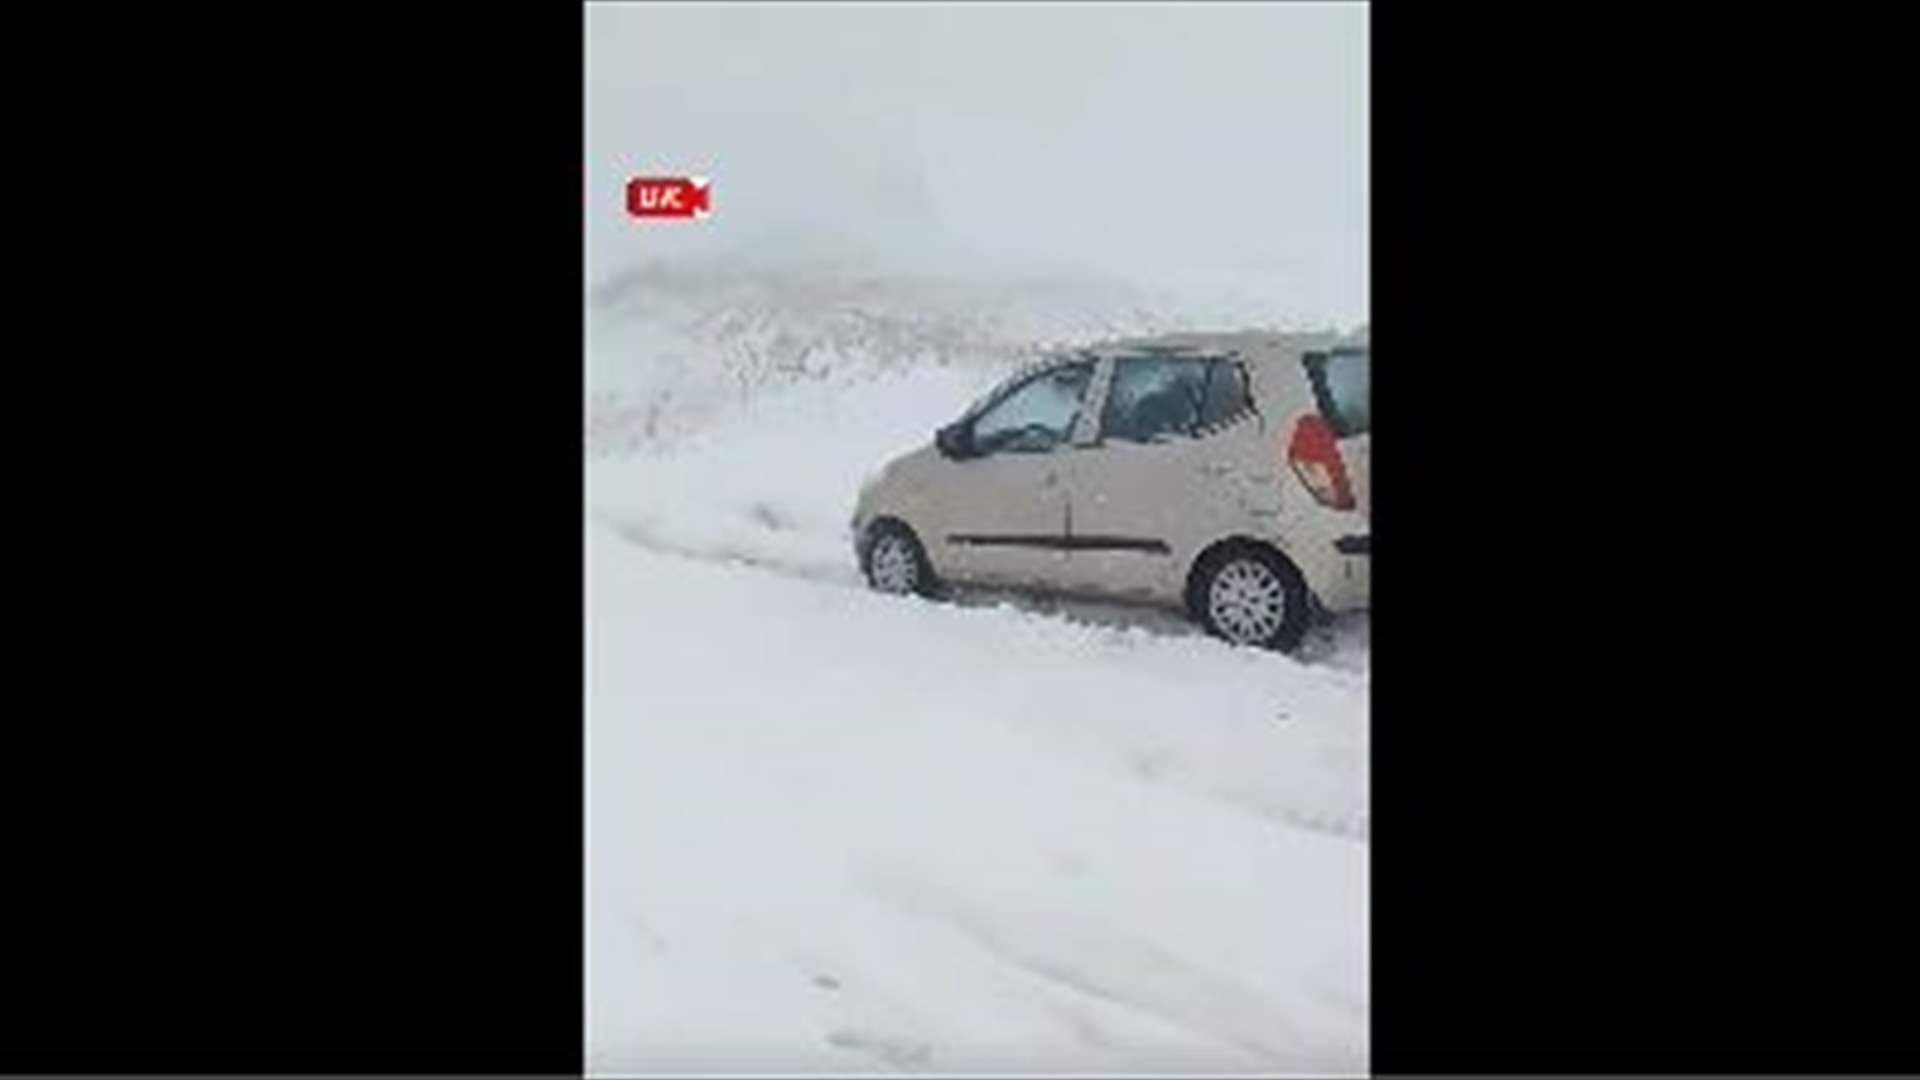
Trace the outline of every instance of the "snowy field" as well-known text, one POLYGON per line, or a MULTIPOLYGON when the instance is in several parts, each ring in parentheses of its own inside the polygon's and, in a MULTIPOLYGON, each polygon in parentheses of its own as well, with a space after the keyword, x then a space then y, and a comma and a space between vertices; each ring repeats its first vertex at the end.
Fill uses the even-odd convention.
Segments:
POLYGON ((876 595, 861 588, 846 529, 859 484, 889 457, 913 447, 1041 345, 1183 326, 1274 325, 1259 306, 1215 287, 1149 293, 1108 282, 865 277, 833 267, 685 269, 625 274, 588 300, 588 1068, 592 1073, 787 1072, 1363 1073, 1367 1068, 1367 625, 1363 616, 1318 631, 1298 660, 1225 646, 1164 613, 972 591, 950 604, 876 595))

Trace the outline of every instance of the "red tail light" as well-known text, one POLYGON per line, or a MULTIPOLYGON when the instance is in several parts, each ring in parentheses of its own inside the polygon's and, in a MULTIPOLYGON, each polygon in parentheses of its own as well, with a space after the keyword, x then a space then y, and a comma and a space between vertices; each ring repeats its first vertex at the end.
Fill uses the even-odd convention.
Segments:
POLYGON ((1318 502, 1333 509, 1352 510, 1356 505, 1348 475, 1332 429, 1321 415, 1310 413, 1301 418, 1294 429, 1287 451, 1289 465, 1318 502))

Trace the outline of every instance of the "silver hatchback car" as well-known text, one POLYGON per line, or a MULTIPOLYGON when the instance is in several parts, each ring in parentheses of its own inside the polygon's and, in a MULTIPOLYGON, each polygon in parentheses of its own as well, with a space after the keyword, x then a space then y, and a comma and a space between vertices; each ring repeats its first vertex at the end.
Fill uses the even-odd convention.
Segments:
POLYGON ((882 591, 934 595, 949 581, 1154 603, 1180 610, 1231 642, 1292 650, 1316 613, 1364 609, 1370 600, 1369 345, 1365 330, 1352 337, 1263 333, 1187 334, 1117 341, 1051 357, 1001 384, 936 433, 933 443, 890 462, 860 493, 852 523, 858 560, 870 585, 882 591))

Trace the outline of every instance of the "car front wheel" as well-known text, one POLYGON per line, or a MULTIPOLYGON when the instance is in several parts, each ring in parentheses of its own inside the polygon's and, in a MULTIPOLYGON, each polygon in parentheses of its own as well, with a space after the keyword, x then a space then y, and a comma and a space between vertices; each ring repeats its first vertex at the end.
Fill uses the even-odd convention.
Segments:
POLYGON ((897 594, 933 595, 935 587, 934 576, 924 551, 913 532, 905 526, 893 521, 883 521, 875 525, 864 554, 862 569, 870 585, 878 591, 897 594))

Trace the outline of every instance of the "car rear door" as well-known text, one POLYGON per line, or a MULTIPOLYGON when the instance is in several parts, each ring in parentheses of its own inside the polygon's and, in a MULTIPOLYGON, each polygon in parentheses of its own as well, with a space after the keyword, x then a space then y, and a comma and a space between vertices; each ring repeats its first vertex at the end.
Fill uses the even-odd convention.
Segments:
POLYGON ((1178 592, 1195 537, 1227 536, 1236 528, 1241 480, 1235 470, 1260 437, 1257 426, 1232 422, 1252 412, 1245 367, 1228 355, 1170 348, 1130 350, 1104 359, 1108 373, 1101 396, 1097 441, 1070 453, 1068 585, 1076 591, 1142 598, 1178 592))

